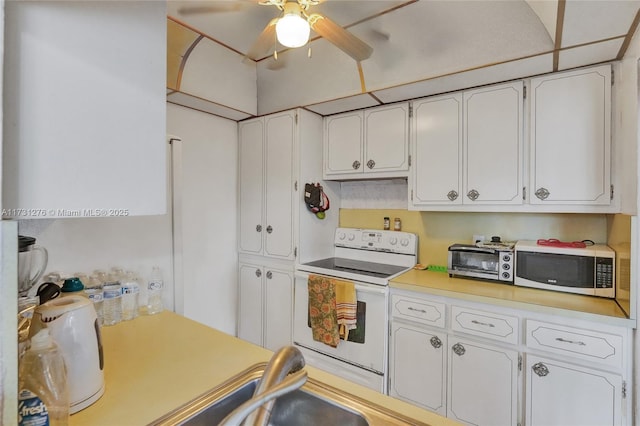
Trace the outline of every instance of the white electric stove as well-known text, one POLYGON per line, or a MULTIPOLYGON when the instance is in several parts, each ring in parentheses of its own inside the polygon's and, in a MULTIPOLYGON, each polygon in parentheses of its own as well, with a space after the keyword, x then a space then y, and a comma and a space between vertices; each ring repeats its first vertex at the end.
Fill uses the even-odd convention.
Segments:
POLYGON ((416 264, 418 247, 416 235, 408 232, 344 228, 339 228, 335 230, 334 245, 334 257, 319 260, 299 265, 296 272, 294 311, 294 343, 300 348, 309 364, 341 376, 386 394, 386 375, 388 335, 388 284, 391 279, 407 271, 416 264), (358 323, 356 329, 349 333, 349 340, 340 342, 335 348, 313 340, 308 315, 308 297, 307 282, 310 274, 320 275, 353 281, 355 285, 358 304, 358 323))

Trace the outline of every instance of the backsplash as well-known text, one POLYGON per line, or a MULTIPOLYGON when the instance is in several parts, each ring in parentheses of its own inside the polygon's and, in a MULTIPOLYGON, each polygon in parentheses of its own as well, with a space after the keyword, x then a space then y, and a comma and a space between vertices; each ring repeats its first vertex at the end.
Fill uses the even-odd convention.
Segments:
POLYGON ((484 235, 488 240, 493 236, 499 236, 505 241, 546 238, 555 238, 565 241, 572 241, 590 239, 597 243, 608 243, 609 229, 615 231, 618 240, 623 239, 627 221, 622 214, 619 221, 607 221, 615 215, 592 214, 475 213, 447 212, 429 212, 409 211, 405 209, 355 209, 341 208, 340 213, 340 227, 383 229, 383 219, 386 215, 392 221, 397 217, 401 219, 403 231, 415 233, 419 236, 419 262, 424 264, 447 265, 447 248, 454 243, 472 243, 473 235, 484 235))

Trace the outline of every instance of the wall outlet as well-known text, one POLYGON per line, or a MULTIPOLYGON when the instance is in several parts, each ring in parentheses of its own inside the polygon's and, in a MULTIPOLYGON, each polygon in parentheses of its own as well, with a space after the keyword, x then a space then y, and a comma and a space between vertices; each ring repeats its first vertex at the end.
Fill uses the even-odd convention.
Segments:
POLYGON ((478 235, 474 234, 473 237, 473 241, 472 239, 473 244, 476 244, 478 242, 484 242, 485 240, 485 236, 483 235, 478 235))

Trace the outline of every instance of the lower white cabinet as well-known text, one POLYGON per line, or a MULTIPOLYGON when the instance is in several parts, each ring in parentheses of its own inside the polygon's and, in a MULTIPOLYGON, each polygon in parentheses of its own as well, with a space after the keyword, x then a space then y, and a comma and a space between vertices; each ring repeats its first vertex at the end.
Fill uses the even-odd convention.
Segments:
POLYGON ((293 288, 294 277, 292 271, 280 269, 258 264, 239 263, 239 272, 238 337, 242 339, 274 351, 281 347, 292 344, 293 288))
POLYGON ((389 394, 403 400, 465 424, 482 426, 513 425, 542 426, 633 425, 631 387, 626 384, 632 374, 632 329, 628 326, 602 323, 604 318, 586 315, 579 319, 562 316, 562 311, 548 314, 458 299, 454 296, 438 296, 392 289, 390 309, 391 317, 389 355, 389 394))
POLYGON ((423 407, 442 415, 446 416, 446 391, 447 337, 445 333, 432 331, 400 322, 394 321, 391 328, 390 373, 391 381, 389 389, 390 395, 423 407))
POLYGON ((449 336, 449 360, 447 417, 454 419, 463 423, 474 425, 518 425, 518 399, 519 355, 517 351, 449 336))
POLYGON ((571 364, 533 355, 527 355, 526 364, 526 424, 530 426, 579 426, 622 425, 622 411, 623 381, 620 375, 589 368, 582 367, 571 364))

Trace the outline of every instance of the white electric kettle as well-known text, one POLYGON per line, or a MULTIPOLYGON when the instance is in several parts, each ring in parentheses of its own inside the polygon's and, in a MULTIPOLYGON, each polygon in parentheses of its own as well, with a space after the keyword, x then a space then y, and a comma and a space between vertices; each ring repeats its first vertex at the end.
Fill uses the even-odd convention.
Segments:
POLYGON ((62 352, 67 370, 70 398, 70 413, 72 414, 85 408, 97 401, 104 393, 103 354, 100 330, 94 306, 90 300, 81 296, 71 295, 50 300, 40 305, 35 308, 29 333, 30 337, 34 335, 41 329, 45 327, 49 329, 50 334, 62 352))

